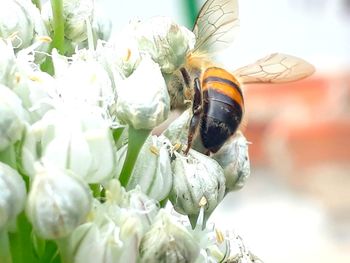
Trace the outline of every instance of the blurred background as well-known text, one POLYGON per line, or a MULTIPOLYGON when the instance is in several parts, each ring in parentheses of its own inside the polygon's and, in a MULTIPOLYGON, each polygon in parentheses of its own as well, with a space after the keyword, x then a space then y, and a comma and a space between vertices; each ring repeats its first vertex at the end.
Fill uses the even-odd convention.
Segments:
MULTIPOLYGON (((279 85, 250 85, 245 87, 246 108, 248 123, 245 134, 250 143, 251 177, 244 188, 228 195, 211 218, 220 229, 234 229, 236 233, 241 235, 250 249, 267 263, 309 263, 350 262, 350 4, 350 0, 240 0, 241 33, 231 48, 222 52, 217 60, 229 69, 234 69, 252 62, 272 52, 283 52, 303 58, 315 65, 317 72, 310 78, 294 83, 279 85)), ((112 19, 115 33, 134 18, 144 19, 157 15, 169 16, 179 23, 192 28, 194 16, 204 1, 186 0, 127 0, 100 0, 104 7, 106 14, 112 19)))

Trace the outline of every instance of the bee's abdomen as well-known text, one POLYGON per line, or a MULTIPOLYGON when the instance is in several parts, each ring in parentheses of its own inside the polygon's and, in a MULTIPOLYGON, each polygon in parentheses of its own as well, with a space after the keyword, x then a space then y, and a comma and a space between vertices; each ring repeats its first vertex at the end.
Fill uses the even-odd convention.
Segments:
POLYGON ((202 81, 203 101, 203 116, 200 131, 203 145, 212 152, 215 152, 220 149, 227 139, 234 133, 235 133, 242 119, 244 108, 242 93, 238 85, 238 83, 233 76, 223 69, 215 68, 210 68, 205 71, 202 81))
POLYGON ((234 76, 222 68, 212 67, 206 70, 203 75, 202 80, 202 89, 203 91, 211 89, 217 91, 217 92, 227 96, 240 105, 243 110, 244 104, 243 96, 238 81, 234 77, 234 76))

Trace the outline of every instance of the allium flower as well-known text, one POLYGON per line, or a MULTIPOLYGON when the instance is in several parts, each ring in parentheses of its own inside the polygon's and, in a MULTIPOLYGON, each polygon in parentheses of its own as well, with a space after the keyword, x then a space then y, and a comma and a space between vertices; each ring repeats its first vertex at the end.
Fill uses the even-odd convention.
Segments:
POLYGON ((205 215, 205 221, 223 198, 225 193, 225 179, 223 171, 216 161, 209 157, 192 150, 191 150, 188 157, 185 157, 175 152, 175 159, 172 163, 172 168, 174 175, 174 179, 172 191, 170 197, 176 211, 182 214, 188 215, 193 227, 196 222, 202 205, 201 204, 204 196, 205 200, 205 204, 203 204, 205 208, 204 217, 205 215))
POLYGON ((0 232, 6 227, 15 223, 15 220, 18 214, 23 210, 25 202, 26 194, 25 184, 23 180, 16 170, 5 164, 0 162, 0 216, 0 232))
POLYGON ((144 236, 141 242, 140 251, 141 262, 149 263, 154 262, 194 262, 198 256, 200 248, 197 241, 184 226, 172 218, 168 213, 163 210, 160 210, 151 228, 144 236))
POLYGON ((72 247, 74 262, 137 262, 139 245, 142 237, 150 227, 158 210, 154 201, 146 196, 138 189, 127 192, 126 193, 117 180, 111 180, 107 187, 106 200, 102 205, 97 200, 95 208, 92 212, 92 220, 82 225, 75 230, 71 236, 70 240, 72 247))
POLYGON ((250 174, 250 167, 248 149, 248 143, 242 133, 237 133, 235 136, 225 143, 221 149, 216 153, 212 155, 212 158, 216 160, 220 164, 224 170, 226 181, 226 192, 237 190, 243 187, 250 174))
POLYGON ((8 87, 0 84, 0 152, 17 141, 22 137, 25 126, 28 120, 28 114, 24 109, 20 100, 15 93, 11 91, 8 87))
MULTIPOLYGON (((150 197, 160 201, 164 199, 168 196, 171 189, 173 180, 172 175, 169 152, 170 142, 164 137, 150 136, 144 144, 140 152, 126 188, 128 190, 134 189, 138 184, 142 191, 150 197)), ((120 157, 119 162, 123 163, 126 155, 127 145, 118 151, 120 157)))
POLYGON ((54 63, 57 82, 57 91, 64 104, 75 106, 84 105, 98 106, 106 110, 113 101, 115 97, 111 81, 107 73, 101 65, 92 58, 93 52, 90 53, 86 50, 82 50, 74 56, 72 62, 65 61, 65 57, 58 55, 55 51, 54 56, 54 63))
POLYGON ((76 112, 51 110, 39 121, 34 124, 28 129, 23 146, 22 153, 22 164, 28 175, 34 175, 33 162, 40 160, 48 161, 61 169, 70 169, 90 183, 95 183, 102 182, 112 177, 116 162, 115 154, 112 135, 107 122, 102 118, 101 114, 97 111, 76 112))
POLYGON ((67 170, 60 170, 46 163, 45 167, 39 167, 35 176, 28 196, 28 200, 26 208, 27 215, 37 233, 42 237, 48 239, 56 239, 65 237, 73 231, 77 226, 85 221, 91 208, 92 198, 90 190, 82 179, 67 170))
POLYGON ((116 108, 117 116, 120 120, 136 129, 152 129, 164 121, 167 117, 170 110, 170 101, 165 82, 160 71, 159 66, 148 57, 144 57, 135 71, 127 78, 121 81, 117 87, 117 92, 118 96, 116 108))

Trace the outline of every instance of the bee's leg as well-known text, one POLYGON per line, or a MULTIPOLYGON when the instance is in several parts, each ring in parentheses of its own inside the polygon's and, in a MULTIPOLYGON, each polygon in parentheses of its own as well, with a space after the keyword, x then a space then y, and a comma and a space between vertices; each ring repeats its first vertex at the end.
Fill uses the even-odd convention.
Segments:
POLYGON ((195 91, 194 98, 192 108, 192 113, 193 113, 192 117, 190 121, 188 137, 188 141, 186 150, 184 152, 185 155, 187 155, 191 147, 192 143, 193 137, 200 122, 200 117, 202 110, 202 104, 201 89, 200 82, 198 78, 195 78, 194 83, 194 93, 195 91))

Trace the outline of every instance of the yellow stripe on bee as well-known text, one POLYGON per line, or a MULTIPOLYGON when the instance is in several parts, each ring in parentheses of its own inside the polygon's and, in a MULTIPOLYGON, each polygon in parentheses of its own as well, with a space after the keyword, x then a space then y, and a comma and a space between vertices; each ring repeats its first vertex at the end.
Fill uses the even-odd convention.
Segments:
POLYGON ((240 90, 238 81, 231 74, 225 70, 220 68, 209 68, 204 72, 202 80, 202 90, 214 89, 214 90, 219 92, 227 96, 238 103, 241 107, 244 104, 242 94, 240 90))

